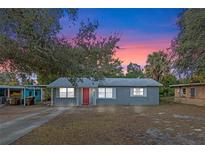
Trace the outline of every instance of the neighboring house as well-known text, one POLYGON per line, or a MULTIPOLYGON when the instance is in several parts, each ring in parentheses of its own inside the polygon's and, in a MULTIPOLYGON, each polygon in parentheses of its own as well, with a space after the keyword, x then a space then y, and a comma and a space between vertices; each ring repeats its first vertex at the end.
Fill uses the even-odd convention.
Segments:
POLYGON ((169 86, 175 88, 175 102, 190 104, 193 104, 203 106, 205 105, 205 83, 192 83, 188 84, 183 84, 173 85, 169 86))
POLYGON ((150 79, 128 78, 106 78, 103 80, 96 81, 92 80, 86 78, 78 79, 74 87, 69 80, 69 78, 60 78, 53 82, 48 85, 51 89, 51 105, 90 105, 107 104, 140 105, 159 105, 159 87, 163 85, 154 80, 150 79))

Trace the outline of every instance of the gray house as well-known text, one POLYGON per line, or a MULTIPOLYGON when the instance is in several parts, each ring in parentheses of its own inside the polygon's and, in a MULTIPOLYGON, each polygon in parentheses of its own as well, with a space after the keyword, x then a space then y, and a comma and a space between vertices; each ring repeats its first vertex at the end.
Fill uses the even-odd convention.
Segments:
POLYGON ((159 87, 163 85, 156 81, 152 79, 127 78, 106 78, 102 80, 97 81, 85 78, 78 79, 75 86, 70 82, 68 78, 60 78, 49 84, 49 86, 47 86, 51 88, 51 104, 54 105, 87 105, 112 104, 135 105, 159 105, 159 87))

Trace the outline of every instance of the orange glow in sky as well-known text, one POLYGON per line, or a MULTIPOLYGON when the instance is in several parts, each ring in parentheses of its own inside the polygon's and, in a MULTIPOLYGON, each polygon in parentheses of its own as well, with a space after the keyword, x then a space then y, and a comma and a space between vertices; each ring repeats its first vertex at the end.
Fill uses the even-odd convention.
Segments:
POLYGON ((169 48, 171 40, 167 39, 163 40, 159 40, 147 42, 132 44, 127 44, 120 46, 120 49, 118 49, 115 56, 119 58, 119 59, 123 61, 123 64, 124 66, 129 64, 130 62, 140 64, 138 65, 145 66, 147 58, 148 55, 155 51, 159 51, 160 50, 169 48))

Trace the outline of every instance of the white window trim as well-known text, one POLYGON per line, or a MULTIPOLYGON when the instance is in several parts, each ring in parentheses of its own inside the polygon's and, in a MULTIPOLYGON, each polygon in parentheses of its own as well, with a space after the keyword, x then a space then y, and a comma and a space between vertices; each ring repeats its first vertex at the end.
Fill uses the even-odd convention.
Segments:
POLYGON ((100 99, 116 99, 116 88, 108 87, 99 87, 98 90, 97 98, 100 99), (106 89, 112 89, 112 97, 107 98, 106 95, 106 89), (105 92, 104 93, 105 97, 99 97, 99 89, 102 89, 100 88, 104 89, 105 92))
POLYGON ((66 95, 65 97, 61 97, 61 94, 60 89, 63 88, 65 87, 60 87, 62 88, 59 88, 59 98, 63 98, 61 99, 66 98, 75 98, 75 88, 64 88, 66 89, 66 93, 65 91, 66 95), (69 93, 68 90, 69 89, 73 89, 73 96, 69 96, 70 91, 69 93))
POLYGON ((132 87, 134 88, 130 88, 130 97, 147 97, 147 88, 141 87, 132 87), (142 88, 143 90, 143 95, 134 95, 134 89, 136 88, 142 88))
POLYGON ((59 98, 66 98, 66 95, 67 95, 66 92, 67 91, 66 88, 59 88, 59 98), (65 92, 62 92, 60 91, 62 90, 65 89, 65 92), (62 93, 66 94, 63 96, 62 97, 62 93))

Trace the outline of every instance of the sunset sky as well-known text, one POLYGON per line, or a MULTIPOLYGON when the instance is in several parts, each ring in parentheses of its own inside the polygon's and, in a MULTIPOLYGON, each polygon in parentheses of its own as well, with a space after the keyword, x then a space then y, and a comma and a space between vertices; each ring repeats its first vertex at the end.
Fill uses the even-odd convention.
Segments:
POLYGON ((139 64, 143 67, 146 63, 147 55, 155 51, 168 48, 170 45, 170 41, 178 34, 178 29, 176 23, 178 16, 182 9, 79 9, 78 19, 75 25, 67 24, 66 18, 61 20, 62 28, 63 28, 60 34, 67 38, 67 39, 71 39, 76 33, 79 26, 79 21, 87 21, 88 17, 92 21, 98 20, 99 26, 97 32, 99 36, 108 36, 112 33, 118 32, 121 37, 120 41, 118 45, 121 49, 117 50, 116 56, 120 58, 123 62, 124 67, 131 62, 139 64))

